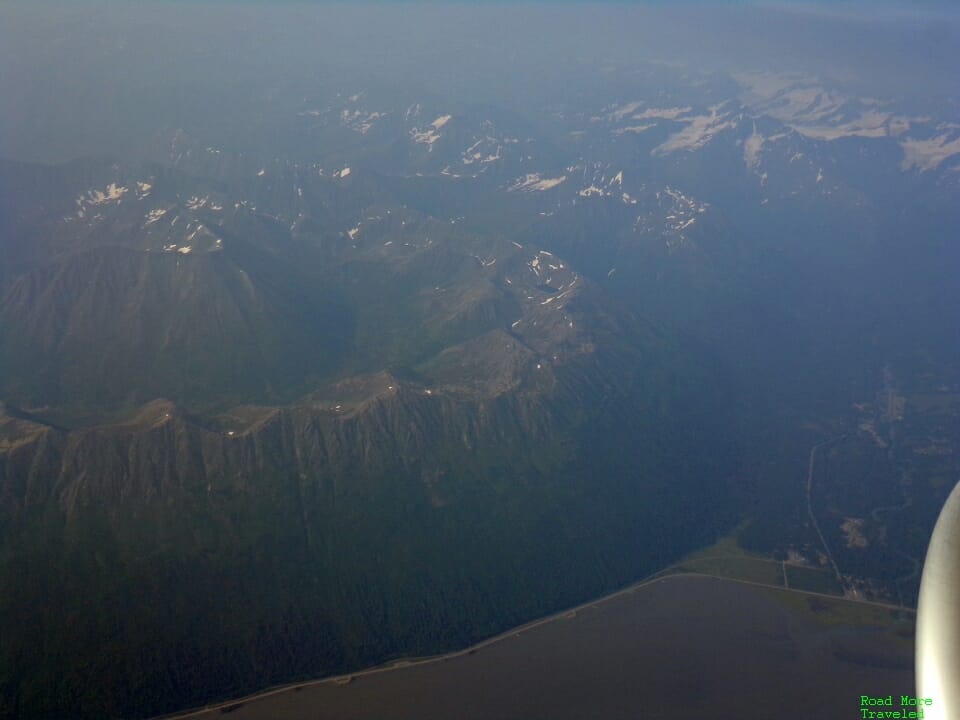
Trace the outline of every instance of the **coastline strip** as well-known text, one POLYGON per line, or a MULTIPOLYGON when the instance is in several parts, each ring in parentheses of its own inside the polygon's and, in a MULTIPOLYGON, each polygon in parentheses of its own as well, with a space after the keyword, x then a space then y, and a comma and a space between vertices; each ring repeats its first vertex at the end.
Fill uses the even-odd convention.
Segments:
POLYGON ((563 619, 569 619, 581 611, 634 592, 661 581, 684 577, 705 578, 738 583, 755 587, 825 598, 837 602, 846 602, 873 606, 915 614, 916 610, 893 604, 839 596, 816 592, 697 572, 676 571, 676 566, 670 566, 642 580, 621 589, 512 628, 465 648, 440 655, 398 658, 384 664, 334 676, 283 684, 247 695, 195 708, 154 717, 150 720, 182 720, 257 701, 267 697, 327 683, 341 685, 347 684, 358 678, 419 666, 443 662, 474 653, 484 648, 543 625, 563 619))

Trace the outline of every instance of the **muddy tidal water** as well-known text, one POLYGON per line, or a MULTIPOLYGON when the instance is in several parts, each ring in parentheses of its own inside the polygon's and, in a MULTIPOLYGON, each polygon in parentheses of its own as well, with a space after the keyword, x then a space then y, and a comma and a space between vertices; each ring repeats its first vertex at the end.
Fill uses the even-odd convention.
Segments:
POLYGON ((206 720, 224 715, 232 720, 335 720, 514 719, 519 720, 652 719, 858 720, 860 697, 913 694, 913 618, 882 609, 713 578, 683 575, 668 577, 578 609, 542 624, 505 635, 501 640, 446 659, 299 687, 261 698, 249 699, 189 716, 206 720))

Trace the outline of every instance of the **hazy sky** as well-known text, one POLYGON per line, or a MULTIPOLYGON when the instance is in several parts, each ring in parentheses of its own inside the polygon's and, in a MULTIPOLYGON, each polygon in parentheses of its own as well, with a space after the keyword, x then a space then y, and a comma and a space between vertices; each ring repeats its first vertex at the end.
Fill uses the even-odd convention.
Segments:
POLYGON ((958 12, 949 4, 880 3, 604 2, 467 3, 463 2, 167 2, 160 0, 55 3, 30 1, 0 4, 0 92, 6 100, 0 108, 0 156, 61 157, 72 147, 89 151, 108 150, 111 141, 125 134, 135 137, 139 123, 189 107, 193 97, 220 95, 224 104, 258 86, 308 84, 315 78, 349 77, 508 104, 531 93, 561 93, 570 76, 587 65, 657 61, 679 63, 701 72, 756 70, 811 73, 867 96, 901 100, 919 114, 956 102, 960 46, 958 12))

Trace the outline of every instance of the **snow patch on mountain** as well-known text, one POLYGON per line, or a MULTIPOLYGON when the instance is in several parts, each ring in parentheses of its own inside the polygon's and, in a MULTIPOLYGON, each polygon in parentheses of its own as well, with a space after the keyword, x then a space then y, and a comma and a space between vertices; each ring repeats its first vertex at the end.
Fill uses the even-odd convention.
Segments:
POLYGON ((376 121, 386 116, 388 113, 377 111, 372 112, 354 108, 356 109, 342 109, 340 113, 340 124, 360 134, 365 135, 373 127, 376 121))
POLYGON ((543 191, 551 189, 561 184, 567 179, 566 175, 555 178, 542 178, 539 173, 530 173, 516 180, 514 184, 507 189, 511 192, 518 191, 524 192, 543 191))
POLYGON ((111 183, 103 190, 89 190, 84 194, 77 197, 76 202, 78 206, 89 205, 101 205, 113 202, 119 202, 128 191, 128 188, 120 186, 115 183, 111 183))
POLYGON ((708 115, 701 115, 682 119, 689 124, 682 130, 673 134, 663 143, 652 150, 650 155, 661 156, 682 150, 691 151, 699 149, 705 145, 717 134, 727 129, 735 127, 736 122, 730 118, 730 114, 720 114, 721 104, 710 106, 708 115))
POLYGON ((452 115, 442 115, 431 122, 429 126, 424 130, 420 130, 416 128, 410 130, 410 135, 414 142, 427 145, 428 149, 432 151, 434 143, 442 137, 438 131, 442 128, 452 119, 452 115))
POLYGON ((490 136, 486 136, 478 139, 461 153, 461 158, 463 165, 470 165, 475 163, 484 164, 496 161, 502 159, 502 154, 503 146, 500 141, 490 136))
POLYGON ((634 112, 645 103, 642 101, 634 101, 614 108, 608 115, 608 117, 612 122, 617 122, 634 112))
POLYGON ((148 212, 145 218, 145 225, 149 225, 154 223, 161 219, 167 212, 167 210, 161 208, 157 208, 148 212))
MULTIPOLYGON (((605 115, 592 117, 590 122, 600 122, 605 120, 615 124, 625 120, 634 121, 648 121, 652 120, 683 121, 688 119, 681 117, 693 111, 691 107, 666 107, 662 108, 654 107, 637 112, 645 103, 641 101, 636 101, 604 109, 609 111, 605 115)), ((639 134, 657 126, 658 122, 646 122, 639 124, 634 124, 624 127, 615 128, 611 130, 612 134, 619 136, 629 133, 634 134, 639 134)))
POLYGON ((656 108, 651 108, 641 113, 633 115, 630 119, 635 120, 657 119, 676 120, 681 116, 692 112, 692 108, 688 106, 684 107, 656 108))
POLYGON ((610 194, 601 188, 591 184, 589 187, 579 190, 578 195, 582 197, 588 197, 595 196, 602 197, 610 194))
POLYGON ((816 78, 773 73, 738 73, 734 77, 744 89, 741 99, 752 112, 779 120, 798 133, 812 139, 830 141, 848 137, 878 138, 902 136, 915 126, 929 123, 931 119, 924 117, 911 117, 883 109, 885 104, 874 98, 850 97, 824 87, 816 78))
POLYGON ((644 125, 640 125, 614 129, 612 132, 616 135, 623 135, 627 133, 639 134, 656 126, 656 124, 648 124, 644 125))
POLYGON ((888 136, 888 121, 892 118, 891 114, 870 110, 849 121, 836 124, 805 125, 797 124, 792 126, 797 132, 809 138, 828 141, 846 137, 882 138, 888 136))
POLYGON ((640 101, 634 101, 613 108, 606 116, 608 120, 616 123, 628 118, 632 120, 659 119, 674 120, 682 115, 691 112, 692 107, 649 108, 640 112, 636 111, 647 103, 640 101))
POLYGON ((754 125, 753 132, 744 142, 744 160, 748 169, 755 172, 759 166, 760 160, 760 154, 762 150, 764 142, 764 137, 757 132, 756 125, 754 125))
POLYGON ((901 165, 902 170, 916 169, 922 171, 934 170, 951 157, 960 154, 960 135, 950 140, 950 134, 943 134, 932 138, 924 140, 907 138, 900 143, 904 155, 901 165))
POLYGON ((689 242, 687 232, 696 225, 701 215, 708 211, 709 205, 667 185, 664 190, 656 192, 652 197, 653 203, 645 212, 637 217, 633 227, 635 232, 662 237, 666 246, 672 252, 689 242))
POLYGON ((433 146, 433 144, 442 137, 432 127, 425 131, 420 131, 416 129, 412 129, 410 132, 410 137, 415 143, 422 144, 426 144, 431 151, 433 146))

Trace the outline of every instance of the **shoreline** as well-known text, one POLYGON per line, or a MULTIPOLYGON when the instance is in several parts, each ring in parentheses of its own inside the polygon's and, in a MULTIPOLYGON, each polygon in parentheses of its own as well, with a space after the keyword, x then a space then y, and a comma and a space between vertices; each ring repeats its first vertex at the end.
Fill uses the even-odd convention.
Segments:
POLYGON ((591 608, 665 580, 683 578, 705 578, 741 584, 763 589, 795 593, 837 601, 884 608, 915 614, 917 609, 884 603, 755 582, 697 572, 675 571, 675 566, 671 566, 623 588, 514 627, 465 648, 437 655, 396 658, 385 663, 338 675, 287 683, 271 687, 240 697, 152 717, 147 720, 182 720, 203 715, 207 713, 219 712, 279 694, 298 691, 323 684, 348 685, 356 679, 401 669, 439 663, 468 655, 512 637, 519 636, 524 632, 558 620, 574 618, 581 610, 591 608))

